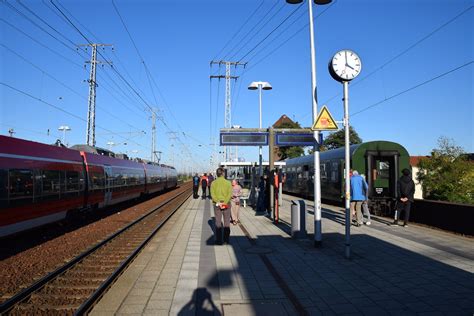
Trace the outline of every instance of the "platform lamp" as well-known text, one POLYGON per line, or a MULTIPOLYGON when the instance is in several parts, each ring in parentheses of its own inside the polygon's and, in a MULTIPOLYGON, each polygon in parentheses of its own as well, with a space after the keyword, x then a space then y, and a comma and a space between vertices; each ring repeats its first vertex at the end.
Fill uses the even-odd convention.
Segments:
MULTIPOLYGON (((314 146, 314 210, 314 246, 320 246, 322 242, 321 211, 321 194, 320 171, 320 165, 319 144, 316 142, 319 141, 319 131, 314 131, 314 138, 315 139, 314 146)), ((312 82, 312 100, 313 126, 318 114, 317 107, 316 63, 315 58, 314 31, 313 18, 312 1, 308 0, 309 25, 310 37, 311 74, 312 82)), ((333 0, 313 0, 315 4, 323 5, 328 4, 333 0)), ((294 4, 298 4, 303 2, 303 0, 286 0, 287 3, 294 4)))
MULTIPOLYGON (((259 129, 262 129, 262 90, 272 90, 272 88, 271 84, 267 82, 257 81, 256 82, 252 82, 248 87, 249 90, 259 90, 259 129)), ((263 172, 262 165, 262 146, 259 146, 259 176, 262 176, 263 172)))
POLYGON ((63 132, 63 137, 62 142, 65 146, 66 144, 66 133, 67 131, 71 131, 71 128, 69 126, 63 125, 58 128, 58 130, 63 132))

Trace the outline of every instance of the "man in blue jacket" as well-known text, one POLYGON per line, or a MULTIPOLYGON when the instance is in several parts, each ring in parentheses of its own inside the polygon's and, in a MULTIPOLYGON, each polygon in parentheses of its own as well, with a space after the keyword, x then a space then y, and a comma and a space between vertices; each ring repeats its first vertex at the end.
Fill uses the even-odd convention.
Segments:
MULTIPOLYGON (((356 220, 355 225, 358 226, 362 225, 362 216, 361 207, 362 203, 368 199, 368 186, 366 182, 359 174, 357 170, 354 170, 350 179, 351 193, 351 218, 352 216, 352 210, 356 210, 356 220)), ((354 219, 351 220, 354 221, 354 219)))

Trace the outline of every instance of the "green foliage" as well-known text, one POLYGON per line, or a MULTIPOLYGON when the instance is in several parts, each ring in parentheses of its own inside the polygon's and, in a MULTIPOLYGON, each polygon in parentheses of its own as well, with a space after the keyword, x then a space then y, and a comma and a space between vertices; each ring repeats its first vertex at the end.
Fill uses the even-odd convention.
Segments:
MULTIPOLYGON (((324 140, 323 145, 320 149, 321 151, 334 149, 345 146, 345 133, 344 129, 341 129, 336 132, 329 134, 329 136, 324 140)), ((360 138, 358 134, 352 126, 350 126, 349 131, 349 136, 350 144, 358 144, 362 143, 362 139, 360 138)))
MULTIPOLYGON (((304 149, 301 147, 294 146, 290 147, 279 147, 278 150, 278 155, 282 161, 283 160, 288 158, 292 158, 299 157, 303 155, 304 155, 304 149)), ((301 128, 300 124, 297 122, 293 123, 285 122, 278 126, 278 128, 301 128)))
POLYGON ((418 166, 420 170, 417 175, 418 180, 422 183, 426 200, 427 199, 455 202, 461 203, 474 204, 474 163, 467 160, 462 148, 454 144, 454 141, 445 137, 440 137, 438 141, 438 148, 433 150, 431 157, 426 158, 421 160, 418 166))

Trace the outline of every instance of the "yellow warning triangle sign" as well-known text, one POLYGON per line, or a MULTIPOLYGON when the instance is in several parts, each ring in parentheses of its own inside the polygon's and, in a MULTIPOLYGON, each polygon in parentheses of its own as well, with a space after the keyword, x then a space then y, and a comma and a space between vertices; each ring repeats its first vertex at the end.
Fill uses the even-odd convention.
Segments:
POLYGON ((336 121, 334 120, 326 106, 323 106, 314 124, 311 129, 311 130, 316 131, 323 131, 338 130, 338 127, 336 121))

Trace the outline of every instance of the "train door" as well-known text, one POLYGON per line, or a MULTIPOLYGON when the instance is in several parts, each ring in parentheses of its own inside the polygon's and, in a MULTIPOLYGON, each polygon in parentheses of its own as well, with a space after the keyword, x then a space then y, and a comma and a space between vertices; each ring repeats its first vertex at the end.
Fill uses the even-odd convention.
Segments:
POLYGON ((369 198, 375 198, 382 197, 384 198, 396 196, 398 169, 398 153, 390 152, 378 152, 370 153, 369 151, 367 158, 367 172, 366 176, 368 181, 369 189, 369 198))
POLYGON ((110 166, 104 166, 105 173, 106 177, 105 186, 105 194, 104 203, 105 205, 109 205, 112 199, 113 180, 114 180, 112 169, 112 167, 110 166))

